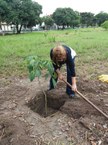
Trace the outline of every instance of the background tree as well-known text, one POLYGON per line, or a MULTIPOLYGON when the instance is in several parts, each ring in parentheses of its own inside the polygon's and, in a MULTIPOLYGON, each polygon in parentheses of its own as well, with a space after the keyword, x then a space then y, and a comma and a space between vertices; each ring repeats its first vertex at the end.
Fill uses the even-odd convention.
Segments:
POLYGON ((7 2, 3 0, 0 0, 0 29, 1 27, 1 22, 4 22, 6 19, 6 15, 8 14, 9 10, 7 2))
POLYGON ((43 18, 43 22, 45 22, 45 25, 46 29, 50 29, 51 27, 52 25, 53 27, 54 21, 51 15, 47 15, 49 16, 44 16, 43 18))
POLYGON ((101 26, 101 24, 107 20, 108 20, 108 13, 101 12, 99 13, 95 16, 97 20, 97 24, 100 26, 101 26))
POLYGON ((86 27, 91 26, 94 24, 94 14, 90 12, 83 12, 81 13, 80 14, 80 21, 82 26, 88 26, 86 27))
POLYGON ((55 22, 58 26, 62 26, 63 30, 64 29, 66 25, 67 27, 70 26, 74 26, 76 22, 77 22, 79 21, 75 21, 79 19, 78 15, 79 14, 74 11, 72 10, 74 9, 68 8, 57 8, 55 12, 54 12, 52 16, 55 22))
POLYGON ((32 26, 36 25, 39 21, 39 16, 42 12, 42 6, 40 5, 36 2, 30 0, 0 0, 0 9, 2 8, 2 10, 0 14, 1 14, 1 17, 2 21, 6 22, 8 24, 14 24, 16 28, 17 33, 20 33, 22 28, 22 26, 32 27, 32 26), (1 6, 3 5, 3 1, 5 2, 4 7, 1 6))
POLYGON ((74 15, 75 18, 72 22, 72 27, 75 28, 73 27, 78 27, 80 24, 80 13, 76 11, 75 12, 75 17, 74 15))

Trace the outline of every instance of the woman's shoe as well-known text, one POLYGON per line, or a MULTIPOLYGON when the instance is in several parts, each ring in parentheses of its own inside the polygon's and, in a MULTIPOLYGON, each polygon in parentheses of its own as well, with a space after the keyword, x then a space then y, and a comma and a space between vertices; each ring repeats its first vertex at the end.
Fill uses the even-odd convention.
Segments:
POLYGON ((70 99, 74 99, 75 98, 75 94, 70 94, 69 97, 70 99))

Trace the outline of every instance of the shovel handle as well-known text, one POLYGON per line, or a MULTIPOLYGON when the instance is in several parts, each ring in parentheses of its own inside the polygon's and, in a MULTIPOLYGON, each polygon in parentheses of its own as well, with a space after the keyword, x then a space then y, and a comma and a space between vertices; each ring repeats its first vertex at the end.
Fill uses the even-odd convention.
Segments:
MULTIPOLYGON (((106 118, 108 119, 108 115, 106 114, 95 105, 82 94, 78 91, 75 92, 80 96, 93 107, 99 112, 106 118)), ((64 82, 70 87, 72 87, 71 84, 70 84, 65 80, 63 79, 64 82)))

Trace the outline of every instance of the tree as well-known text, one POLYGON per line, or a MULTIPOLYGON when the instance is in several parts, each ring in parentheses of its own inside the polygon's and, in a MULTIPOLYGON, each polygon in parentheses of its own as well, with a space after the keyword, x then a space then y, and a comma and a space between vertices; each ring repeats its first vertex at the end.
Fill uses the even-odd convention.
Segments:
POLYGON ((80 19, 81 25, 89 27, 87 26, 90 26, 94 25, 94 14, 90 12, 83 12, 81 13, 80 14, 80 19))
POLYGON ((97 20, 97 23, 100 27, 101 25, 101 24, 105 22, 107 19, 108 21, 108 13, 101 12, 99 13, 95 16, 97 20))
POLYGON ((105 22, 101 24, 101 27, 107 30, 108 30, 108 20, 106 21, 105 22))
POLYGON ((57 78, 57 74, 55 72, 54 74, 54 69, 52 63, 52 61, 45 59, 41 58, 43 57, 35 56, 29 56, 27 59, 27 69, 28 67, 30 81, 33 81, 35 78, 36 76, 38 79, 38 81, 41 89, 45 97, 45 111, 47 116, 47 98, 46 94, 41 85, 39 78, 44 76, 46 78, 46 79, 50 76, 52 76, 53 85, 55 86, 56 84, 55 78, 57 78), (44 75, 42 73, 44 69, 44 75))
POLYGON ((80 23, 80 16, 79 12, 75 11, 76 15, 75 14, 75 18, 72 22, 73 29, 75 27, 78 27, 80 23))
POLYGON ((4 21, 8 24, 14 24, 16 28, 17 33, 20 33, 22 28, 22 26, 29 27, 31 27, 35 25, 39 22, 39 16, 42 12, 42 6, 40 5, 36 2, 29 0, 0 0, 1 4, 0 2, 0 10, 1 8, 4 10, 0 11, 1 19, 3 21, 4 21), (2 7, 3 3, 5 3, 4 6, 5 7, 2 7))
POLYGON ((50 29, 51 25, 52 27, 54 23, 54 21, 51 15, 49 15, 44 17, 43 18, 43 22, 45 22, 46 29, 50 29))
POLYGON ((1 26, 1 22, 5 21, 6 19, 6 15, 7 15, 9 10, 8 5, 6 1, 0 0, 0 28, 1 26))
POLYGON ((55 22, 58 26, 62 26, 63 30, 64 29, 66 25, 68 27, 69 26, 73 26, 74 28, 74 24, 75 26, 77 22, 77 25, 79 21, 76 20, 79 20, 79 17, 77 12, 73 11, 73 9, 69 8, 57 8, 55 12, 52 14, 54 15, 52 15, 55 22))

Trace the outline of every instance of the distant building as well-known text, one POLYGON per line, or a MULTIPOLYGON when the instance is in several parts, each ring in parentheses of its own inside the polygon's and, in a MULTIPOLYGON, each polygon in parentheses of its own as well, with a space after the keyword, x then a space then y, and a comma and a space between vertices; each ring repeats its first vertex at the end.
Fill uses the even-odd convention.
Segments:
POLYGON ((13 27, 15 26, 13 25, 9 25, 5 22, 1 22, 1 30, 5 32, 8 31, 12 31, 13 27))

